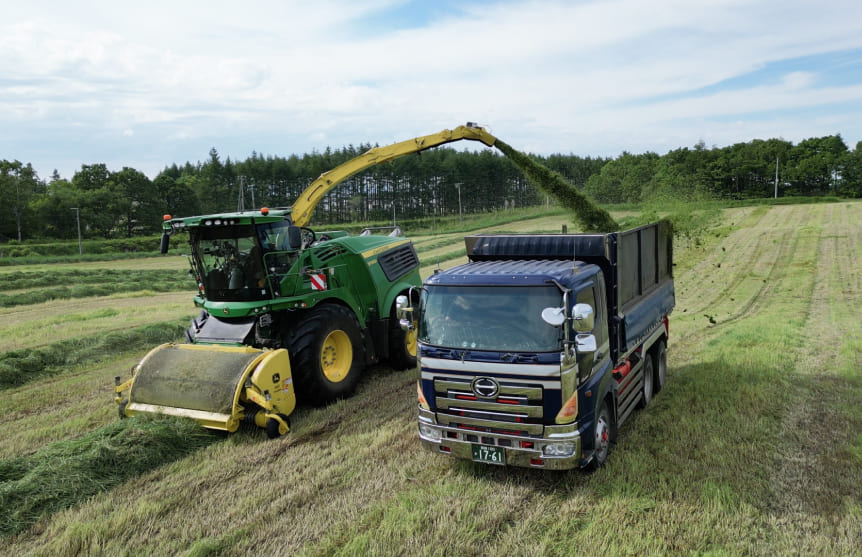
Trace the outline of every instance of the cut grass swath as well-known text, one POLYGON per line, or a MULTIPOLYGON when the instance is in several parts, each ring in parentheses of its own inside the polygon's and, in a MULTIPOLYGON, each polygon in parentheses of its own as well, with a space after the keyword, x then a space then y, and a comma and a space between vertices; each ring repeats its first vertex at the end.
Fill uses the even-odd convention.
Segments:
POLYGON ((183 457, 212 443, 220 437, 190 420, 160 416, 137 416, 130 419, 120 420, 73 440, 57 442, 30 456, 0 461, 0 535, 12 535, 21 532, 43 517, 73 506, 97 493, 109 490, 126 480, 183 457))
POLYGON ((179 280, 188 286, 189 282, 188 276, 173 269, 123 271, 119 272, 111 269, 57 269, 50 272, 28 271, 16 271, 0 273, 0 290, 13 290, 42 288, 56 286, 114 283, 149 281, 154 282, 170 282, 179 280))
POLYGON ((11 351, 0 355, 0 390, 19 386, 35 379, 65 372, 68 368, 87 363, 99 361, 107 355, 134 350, 148 349, 158 344, 175 340, 180 337, 186 326, 184 319, 182 322, 171 322, 149 325, 125 331, 110 333, 103 336, 71 339, 55 343, 43 348, 34 350, 30 349, 11 351))
MULTIPOLYGON (((5 295, 0 294, 0 307, 9 307, 41 303, 53 300, 103 296, 124 292, 137 292, 146 290, 156 292, 170 292, 186 290, 192 290, 188 278, 173 271, 166 271, 157 273, 146 273, 140 276, 136 275, 126 280, 114 280, 104 277, 97 284, 78 283, 78 279, 70 278, 71 286, 59 286, 37 289, 27 292, 5 295)), ((6 288, 10 290, 15 288, 6 288)))

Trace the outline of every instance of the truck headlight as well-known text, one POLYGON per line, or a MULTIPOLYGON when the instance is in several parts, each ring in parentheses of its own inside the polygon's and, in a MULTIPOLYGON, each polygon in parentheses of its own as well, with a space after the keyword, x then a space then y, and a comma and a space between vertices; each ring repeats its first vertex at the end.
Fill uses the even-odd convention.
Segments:
POLYGON ((420 436, 427 440, 436 442, 440 441, 441 437, 441 431, 438 429, 429 425, 423 424, 419 424, 419 430, 420 436))
POLYGON ((544 445, 543 450, 543 454, 546 456, 565 457, 572 456, 576 449, 576 443, 572 442, 559 442, 557 443, 552 443, 544 445))

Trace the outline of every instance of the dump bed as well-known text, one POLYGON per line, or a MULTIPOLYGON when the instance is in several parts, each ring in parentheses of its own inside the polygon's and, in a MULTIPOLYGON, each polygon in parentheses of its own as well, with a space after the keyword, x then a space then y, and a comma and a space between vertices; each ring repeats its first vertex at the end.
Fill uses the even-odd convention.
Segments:
POLYGON ((672 272, 673 263, 672 230, 669 221, 661 221, 629 230, 602 234, 504 234, 471 236, 464 239, 470 261, 515 260, 579 260, 599 266, 605 276, 607 297, 609 336, 611 343, 611 356, 616 361, 638 345, 639 341, 673 310, 675 299, 672 272))

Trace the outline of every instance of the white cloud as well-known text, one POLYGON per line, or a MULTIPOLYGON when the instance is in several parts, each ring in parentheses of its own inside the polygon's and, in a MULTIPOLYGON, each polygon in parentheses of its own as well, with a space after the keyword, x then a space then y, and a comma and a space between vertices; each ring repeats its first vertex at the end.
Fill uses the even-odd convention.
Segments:
MULTIPOLYGON (((1 156, 41 162, 44 176, 62 155, 100 157, 96 138, 111 130, 120 135, 134 129, 128 152, 105 147, 123 159, 122 165, 137 166, 145 140, 158 142, 145 156, 173 156, 146 170, 150 175, 169 163, 203 158, 211 145, 246 145, 235 157, 245 157, 253 148, 284 155, 351 143, 396 141, 474 120, 488 124, 513 146, 542 153, 616 154, 623 150, 674 148, 713 136, 733 142, 753 139, 745 132, 767 129, 751 123, 770 121, 769 136, 790 135, 808 127, 812 136, 841 119, 807 115, 809 109, 851 105, 859 111, 861 75, 842 85, 831 85, 815 66, 787 67, 780 76, 750 83, 743 78, 776 63, 834 52, 862 50, 862 35, 857 31, 862 5, 841 0, 832 3, 708 0, 693 4, 683 0, 586 2, 511 1, 468 3, 416 29, 384 29, 368 24, 404 2, 398 0, 290 2, 272 0, 239 4, 223 2, 154 2, 138 5, 99 1, 47 5, 40 1, 10 5, 0 28, 0 127, 26 141, 0 141, 1 156), (94 139, 86 154, 60 141, 83 133, 94 139), (795 110, 800 114, 775 117, 774 112, 795 110), (42 143, 38 151, 21 147, 42 143)), ((853 142, 862 135, 861 125, 846 118, 842 132, 853 142)), ((92 160, 77 160, 66 172, 92 160)))

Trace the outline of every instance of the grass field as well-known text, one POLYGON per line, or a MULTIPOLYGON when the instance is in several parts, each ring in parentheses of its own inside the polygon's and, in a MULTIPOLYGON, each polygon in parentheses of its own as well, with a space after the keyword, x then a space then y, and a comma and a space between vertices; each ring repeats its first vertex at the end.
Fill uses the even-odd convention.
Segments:
MULTIPOLYGON (((290 435, 270 442, 260 429, 222 437, 167 420, 118 420, 112 398, 112 377, 124 374, 144 353, 153 327, 169 337, 197 313, 190 302, 192 292, 119 290, 110 295, 59 298, 0 308, 0 507, 0 553, 22 555, 248 555, 252 554, 515 555, 859 555, 862 544, 862 403, 862 202, 838 202, 825 204, 740 207, 702 213, 703 221, 675 245, 677 305, 671 318, 667 386, 646 411, 638 412, 624 427, 606 467, 594 473, 555 473, 484 466, 431 454, 420 447, 416 432, 415 371, 370 370, 354 397, 320 409, 299 408, 290 435), (43 357, 48 371, 4 384, 1 378, 26 365, 39 365, 43 357)), ((21 273, 79 273, 87 277, 163 278, 161 271, 176 271, 180 285, 189 283, 182 257, 0 268, 0 284, 20 285, 21 273)), ((463 261, 463 231, 413 236, 425 274, 463 261)), ((522 232, 575 230, 573 222, 558 212, 499 225, 484 221, 480 228, 522 232)), ((42 279, 39 288, 56 288, 49 279, 42 279)))

